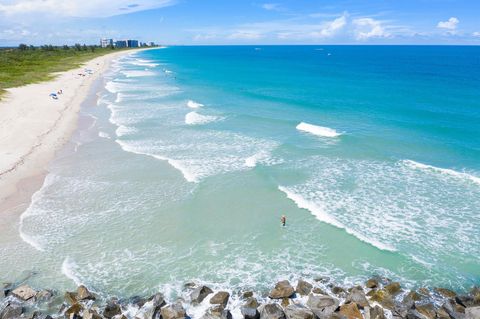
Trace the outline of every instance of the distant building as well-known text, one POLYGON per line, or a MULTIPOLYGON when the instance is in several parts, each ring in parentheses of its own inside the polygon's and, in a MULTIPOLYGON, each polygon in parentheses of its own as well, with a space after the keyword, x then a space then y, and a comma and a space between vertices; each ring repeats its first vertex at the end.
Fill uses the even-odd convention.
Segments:
POLYGON ((127 46, 130 47, 139 47, 139 41, 137 40, 126 40, 127 42, 127 46))
POLYGON ((148 42, 147 45, 148 46, 152 47, 156 45, 155 44, 154 42, 148 42))
POLYGON ((111 46, 113 46, 113 39, 101 39, 100 42, 100 46, 104 48, 111 46))
POLYGON ((115 41, 115 47, 120 48, 124 48, 128 47, 128 41, 126 40, 119 40, 115 41))

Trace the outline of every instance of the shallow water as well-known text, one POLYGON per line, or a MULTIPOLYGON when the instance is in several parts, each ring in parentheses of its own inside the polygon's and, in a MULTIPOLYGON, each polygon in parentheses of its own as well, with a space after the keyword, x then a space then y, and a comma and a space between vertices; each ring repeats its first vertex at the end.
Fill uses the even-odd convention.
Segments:
POLYGON ((358 281, 375 274, 384 275, 412 286, 437 285, 460 289, 479 283, 480 230, 477 211, 480 204, 480 47, 360 47, 340 46, 271 47, 245 47, 177 47, 141 52, 117 60, 107 76, 97 104, 84 107, 81 115, 91 122, 76 133, 72 149, 65 150, 53 164, 42 189, 35 194, 31 204, 18 221, 18 238, 0 238, 0 277, 9 281, 27 271, 37 271, 31 283, 64 290, 82 283, 99 292, 126 297, 161 290, 175 297, 184 281, 197 280, 228 290, 249 289, 266 290, 276 279, 328 276, 340 283, 358 281), (280 215, 287 214, 287 228, 280 227, 280 215))

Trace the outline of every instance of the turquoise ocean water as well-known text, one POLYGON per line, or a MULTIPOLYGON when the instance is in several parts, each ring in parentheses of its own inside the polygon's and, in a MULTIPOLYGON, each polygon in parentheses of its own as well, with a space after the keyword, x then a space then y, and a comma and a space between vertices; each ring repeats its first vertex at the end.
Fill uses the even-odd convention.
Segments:
POLYGON ((140 52, 116 60, 102 86, 98 103, 85 106, 82 112, 84 124, 73 139, 74 147, 55 160, 43 186, 18 222, 18 238, 0 246, 2 276, 12 278, 29 269, 39 273, 31 279, 37 284, 66 290, 81 282, 99 292, 121 296, 150 293, 159 289, 170 295, 178 295, 184 282, 196 280, 231 291, 245 289, 267 290, 276 279, 327 276, 340 283, 355 282, 376 274, 403 281, 407 286, 443 286, 462 290, 480 282, 480 47, 443 46, 232 46, 228 47, 174 47, 140 52), (280 215, 287 215, 287 228, 280 227, 280 215), (23 266, 12 268, 12 262, 23 266))

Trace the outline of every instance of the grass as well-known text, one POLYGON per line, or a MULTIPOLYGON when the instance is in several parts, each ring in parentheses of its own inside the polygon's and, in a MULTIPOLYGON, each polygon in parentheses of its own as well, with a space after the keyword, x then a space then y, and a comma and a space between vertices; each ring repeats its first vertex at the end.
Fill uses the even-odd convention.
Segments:
POLYGON ((25 46, 17 48, 6 48, 0 49, 0 100, 5 93, 6 88, 16 87, 49 80, 55 77, 51 73, 64 71, 77 68, 83 63, 93 58, 120 50, 116 49, 84 46, 77 45, 74 47, 62 47, 44 46, 40 48, 29 47, 25 46))

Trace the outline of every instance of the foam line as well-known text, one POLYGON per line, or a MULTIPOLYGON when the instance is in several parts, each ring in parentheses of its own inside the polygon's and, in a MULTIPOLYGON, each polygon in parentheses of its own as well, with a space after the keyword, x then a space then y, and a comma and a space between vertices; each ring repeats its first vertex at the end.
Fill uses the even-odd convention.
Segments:
POLYGON ((296 127, 296 129, 302 131, 318 136, 325 137, 329 137, 331 138, 340 136, 343 133, 339 133, 335 130, 327 127, 318 126, 310 124, 304 122, 300 122, 296 127))
POLYGON ((409 167, 414 169, 427 170, 435 172, 454 177, 468 180, 479 185, 480 185, 480 177, 475 176, 467 173, 455 171, 456 170, 441 168, 437 167, 417 162, 410 160, 403 160, 402 163, 409 167))

